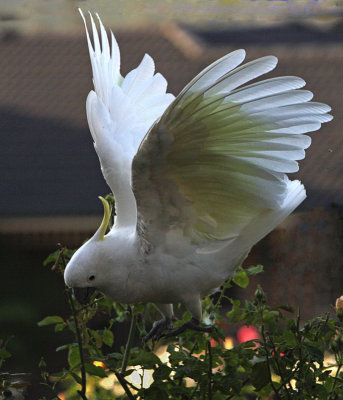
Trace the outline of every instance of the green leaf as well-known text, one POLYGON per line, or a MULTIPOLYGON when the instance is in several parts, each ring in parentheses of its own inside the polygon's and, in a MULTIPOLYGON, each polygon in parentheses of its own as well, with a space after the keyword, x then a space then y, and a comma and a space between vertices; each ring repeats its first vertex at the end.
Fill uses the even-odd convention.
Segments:
POLYGON ((46 266, 51 263, 55 263, 55 262, 57 259, 60 253, 60 250, 58 250, 52 253, 44 260, 43 265, 44 266, 46 266))
POLYGON ((45 371, 46 369, 46 363, 43 357, 41 357, 40 361, 38 365, 38 366, 40 369, 45 371))
POLYGON ((103 340, 104 342, 107 346, 112 347, 114 340, 113 332, 111 330, 107 329, 106 329, 103 334, 103 340))
POLYGON ((94 364, 89 363, 85 363, 85 371, 91 375, 96 376, 103 378, 107 377, 107 374, 103 368, 99 366, 95 366, 94 364))
POLYGON ((170 354, 169 359, 169 361, 173 367, 181 362, 183 362, 187 358, 186 354, 182 351, 169 350, 170 345, 167 350, 170 354))
POLYGON ((242 317, 242 311, 240 308, 240 301, 238 300, 231 300, 232 306, 232 310, 227 313, 226 315, 229 319, 230 317, 230 322, 235 323, 241 321, 242 317))
POLYGON ((81 379, 78 375, 71 371, 67 372, 71 375, 78 384, 82 385, 82 381, 81 379))
POLYGON ((269 383, 270 379, 268 368, 266 362, 259 362, 261 363, 256 363, 252 368, 252 375, 251 373, 252 382, 257 391, 259 391, 265 386, 269 383))
POLYGON ((122 360, 123 358, 123 354, 115 352, 113 353, 111 353, 107 354, 107 358, 117 360, 122 360))
POLYGON ((69 346, 70 345, 67 344, 57 347, 55 351, 58 352, 69 348, 69 346))
POLYGON ((169 391, 172 399, 179 399, 186 398, 190 398, 189 391, 193 388, 188 388, 180 386, 173 386, 175 387, 170 387, 169 391))
POLYGON ((136 371, 136 369, 128 369, 124 372, 121 372, 121 375, 124 377, 131 375, 132 373, 136 371))
POLYGON ((154 371, 153 375, 154 381, 161 381, 167 379, 168 379, 169 376, 172 370, 171 368, 164 364, 162 364, 154 371))
POLYGON ((248 286, 249 282, 249 278, 247 272, 241 267, 239 267, 236 271, 232 279, 234 283, 240 287, 245 288, 248 286))
POLYGON ((264 310, 263 313, 263 320, 268 322, 280 316, 280 313, 277 311, 272 311, 264 310))
POLYGON ((103 338, 99 333, 98 331, 94 330, 89 330, 89 331, 91 335, 95 340, 96 346, 99 348, 101 348, 103 343, 103 338))
POLYGON ((315 392, 318 397, 316 398, 323 399, 327 399, 328 397, 328 393, 326 389, 323 385, 316 383, 314 388, 315 392))
POLYGON ((42 320, 38 322, 38 326, 40 327, 54 324, 63 323, 64 323, 64 321, 62 317, 58 316, 50 316, 46 317, 42 320))
POLYGON ((144 368, 148 369, 152 369, 154 368, 156 364, 161 366, 161 361, 153 352, 141 351, 140 351, 130 361, 130 365, 140 365, 144 368))
POLYGON ((245 270, 249 276, 253 276, 261 273, 265 270, 264 269, 263 265, 258 265, 254 266, 251 266, 245 269, 245 270))
POLYGON ((312 360, 316 361, 320 364, 322 364, 324 359, 324 355, 321 349, 313 345, 307 343, 303 343, 303 345, 307 351, 310 356, 312 360))
POLYGON ((292 332, 288 330, 284 332, 282 336, 285 341, 287 346, 291 348, 294 348, 297 344, 297 340, 293 332, 292 332))
POLYGON ((113 305, 113 301, 107 297, 103 297, 98 300, 98 304, 103 306, 104 307, 108 308, 108 310, 112 310, 111 309, 113 305))
POLYGON ((68 355, 68 361, 70 368, 73 368, 79 364, 80 364, 80 356, 79 347, 77 346, 73 346, 71 347, 70 347, 68 355))
POLYGON ((277 308, 288 312, 293 313, 295 312, 293 307, 287 304, 280 304, 282 305, 278 305, 277 308))
POLYGON ((54 330, 56 331, 54 332, 59 332, 63 330, 67 325, 66 323, 57 323, 55 326, 54 330))
POLYGON ((3 359, 11 357, 11 352, 10 354, 7 350, 3 349, 0 349, 0 358, 4 358, 3 359))
POLYGON ((144 313, 145 309, 145 304, 141 303, 136 303, 138 304, 135 304, 132 310, 134 316, 135 315, 136 315, 144 313))
POLYGON ((151 386, 144 391, 144 397, 145 399, 154 400, 167 400, 170 398, 167 391, 166 392, 165 388, 161 388, 159 384, 155 382, 151 385, 151 386))

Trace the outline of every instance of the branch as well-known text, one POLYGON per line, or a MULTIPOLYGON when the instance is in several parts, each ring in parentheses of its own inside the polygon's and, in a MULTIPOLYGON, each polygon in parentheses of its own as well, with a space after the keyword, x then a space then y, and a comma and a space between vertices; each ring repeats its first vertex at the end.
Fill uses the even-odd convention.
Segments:
POLYGON ((263 345, 265 350, 266 356, 266 362, 269 378, 270 384, 276 396, 276 399, 280 399, 279 393, 279 389, 276 388, 272 380, 272 375, 271 371, 270 362, 268 351, 267 343, 264 329, 263 310, 262 308, 261 313, 261 318, 262 324, 261 329, 261 333, 263 340, 263 345))
POLYGON ((126 381, 121 374, 115 371, 113 371, 119 382, 123 388, 126 394, 130 400, 135 400, 135 395, 134 397, 130 390, 128 386, 126 381))
MULTIPOLYGON (((80 396, 83 400, 88 400, 86 396, 86 373, 84 360, 82 339, 79 327, 77 316, 77 312, 75 308, 74 301, 70 290, 68 287, 67 292, 68 299, 72 310, 72 312, 75 325, 75 329, 78 343, 80 358, 81 366, 80 364, 81 378, 81 391, 77 391, 80 396)), ((61 258, 64 266, 64 270, 66 267, 66 262, 64 257, 63 250, 61 253, 61 258)))
POLYGON ((121 373, 124 373, 126 370, 130 353, 130 352, 132 345, 136 323, 136 317, 133 312, 132 307, 131 310, 131 320, 128 338, 124 353, 123 359, 121 367, 121 373))
POLYGON ((208 400, 212 400, 212 369, 213 365, 211 344, 210 340, 207 340, 208 353, 209 357, 209 361, 208 380, 208 400))
POLYGON ((77 313, 71 293, 69 289, 67 289, 67 293, 72 312, 75 325, 75 328, 77 339, 79 350, 80 358, 81 384, 81 390, 77 391, 80 396, 83 400, 88 400, 86 396, 86 373, 84 360, 83 349, 82 339, 80 330, 77 317, 77 313))

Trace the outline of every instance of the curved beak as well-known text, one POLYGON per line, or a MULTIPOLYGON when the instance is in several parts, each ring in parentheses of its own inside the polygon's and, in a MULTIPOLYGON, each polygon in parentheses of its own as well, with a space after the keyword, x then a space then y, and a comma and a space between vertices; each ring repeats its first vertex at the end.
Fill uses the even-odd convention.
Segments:
POLYGON ((79 303, 82 304, 86 304, 89 302, 90 298, 95 291, 97 289, 93 287, 85 287, 83 288, 72 288, 72 289, 74 296, 79 303))

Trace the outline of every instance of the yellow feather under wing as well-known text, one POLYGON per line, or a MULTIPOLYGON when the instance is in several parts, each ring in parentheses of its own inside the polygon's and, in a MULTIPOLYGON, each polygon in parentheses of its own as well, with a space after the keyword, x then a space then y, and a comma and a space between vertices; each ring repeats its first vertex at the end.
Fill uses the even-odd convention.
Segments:
POLYGON ((313 93, 299 89, 305 84, 302 79, 295 77, 275 78, 240 87, 250 80, 273 68, 276 63, 274 57, 265 57, 232 70, 220 77, 215 74, 211 78, 211 66, 205 70, 186 87, 152 128, 141 145, 133 164, 133 187, 138 207, 139 221, 150 234, 149 240, 151 244, 161 243, 166 232, 175 230, 183 232, 184 237, 204 248, 210 243, 235 240, 247 249, 255 243, 247 237, 242 239, 247 233, 257 241, 271 230, 305 199, 305 190, 299 181, 291 182, 285 174, 299 170, 297 160, 304 158, 305 150, 311 143, 310 137, 302 134, 319 129, 321 123, 329 121, 332 117, 326 113, 331 109, 323 104, 310 102, 313 93))
MULTIPOLYGON (((170 130, 175 140, 167 157, 167 162, 165 170, 169 179, 175 182, 183 196, 191 202, 195 211, 196 218, 187 228, 187 235, 198 237, 221 240, 227 240, 238 234, 262 209, 275 208, 282 202, 286 184, 284 176, 240 158, 237 154, 237 147, 245 156, 250 144, 244 140, 235 147, 231 145, 230 140, 236 136, 237 132, 231 132, 226 124, 218 130, 215 125, 220 125, 220 121, 208 127, 199 117, 199 122, 192 125, 192 130, 188 132, 180 127, 176 130, 170 130)), ((244 130, 247 124, 251 124, 251 117, 248 121, 245 114, 233 116, 241 121, 239 130, 244 130)), ((254 125, 259 127, 260 131, 265 132, 263 121, 253 121, 254 125)))

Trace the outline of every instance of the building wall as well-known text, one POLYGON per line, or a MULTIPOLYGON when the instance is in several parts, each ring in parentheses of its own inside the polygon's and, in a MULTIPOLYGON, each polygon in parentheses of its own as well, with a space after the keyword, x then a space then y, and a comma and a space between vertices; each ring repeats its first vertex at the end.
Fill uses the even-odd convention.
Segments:
POLYGON ((254 247, 244 265, 264 264, 265 272, 257 277, 253 278, 247 291, 237 290, 237 295, 242 298, 252 297, 257 285, 261 285, 266 292, 269 304, 289 304, 297 310, 299 306, 301 316, 303 320, 311 318, 316 315, 331 311, 337 297, 343 294, 343 242, 342 231, 343 223, 341 210, 335 206, 329 209, 318 208, 308 212, 295 213, 286 219, 280 226, 254 247))

